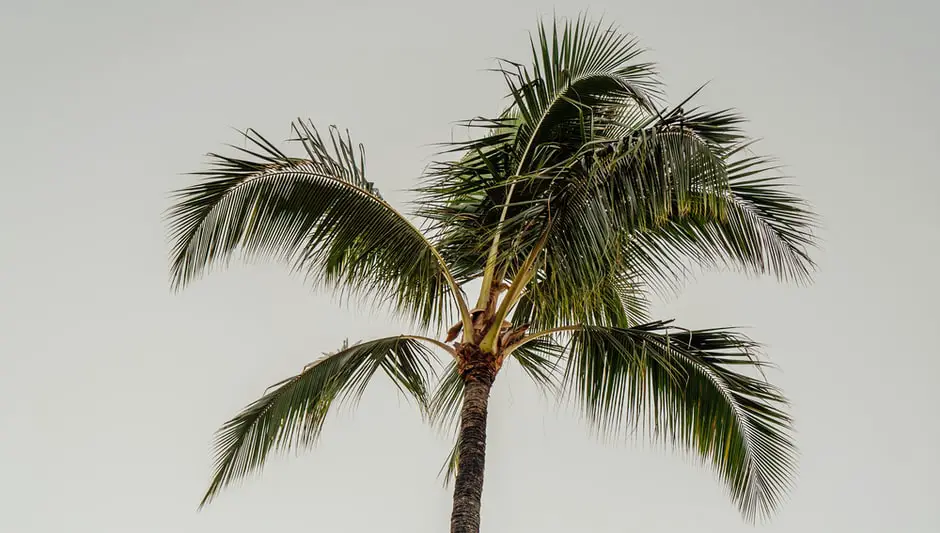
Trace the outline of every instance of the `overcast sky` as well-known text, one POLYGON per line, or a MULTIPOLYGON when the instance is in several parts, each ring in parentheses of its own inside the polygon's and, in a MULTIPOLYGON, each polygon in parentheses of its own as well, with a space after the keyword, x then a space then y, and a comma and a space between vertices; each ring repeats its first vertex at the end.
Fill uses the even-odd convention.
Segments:
MULTIPOLYGON (((455 121, 499 110, 504 92, 491 57, 527 60, 527 35, 540 15, 575 15, 585 7, 637 35, 660 67, 673 103, 710 80, 699 101, 711 107, 739 107, 763 151, 777 156, 824 219, 817 283, 805 289, 727 275, 699 276, 679 298, 657 303, 657 314, 690 327, 745 325, 781 368, 770 376, 791 396, 802 456, 798 485, 773 521, 760 532, 940 532, 937 381, 938 135, 938 10, 934 2, 699 2, 402 1, 369 3, 321 1, 5 1, 0 8, 0 156, 0 273, 0 532, 441 532, 449 526, 450 493, 436 476, 450 445, 381 379, 375 383, 357 411, 344 410, 330 420, 318 449, 271 463, 262 477, 228 491, 202 513, 195 510, 210 473, 209 443, 215 428, 265 389, 341 343, 399 331, 384 315, 337 305, 276 265, 235 266, 173 296, 168 289, 166 229, 162 217, 170 190, 190 182, 183 173, 201 169, 203 154, 239 140, 233 128, 254 127, 273 139, 287 139, 289 121, 298 116, 349 128, 366 146, 369 177, 399 206, 433 152, 432 143, 451 138, 455 121)), ((712 473, 686 457, 631 443, 598 443, 570 411, 558 409, 512 368, 498 379, 492 403, 482 527, 486 532, 750 532, 712 473)))

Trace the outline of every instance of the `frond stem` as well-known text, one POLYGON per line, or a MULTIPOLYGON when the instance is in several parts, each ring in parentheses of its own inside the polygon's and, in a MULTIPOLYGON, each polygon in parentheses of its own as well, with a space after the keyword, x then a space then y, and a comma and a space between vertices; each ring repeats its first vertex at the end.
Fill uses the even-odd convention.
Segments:
POLYGON ((534 276, 536 259, 545 246, 551 227, 550 220, 542 235, 528 255, 513 280, 507 293, 496 312, 489 330, 481 343, 481 348, 486 352, 493 352, 499 335, 500 327, 509 311, 518 301, 522 294, 523 289, 534 276))
POLYGON ((456 350, 451 346, 439 340, 428 337, 417 335, 409 335, 401 335, 400 338, 405 339, 409 339, 422 341, 430 343, 435 345, 443 349, 456 359, 456 350))
MULTIPOLYGON (((501 231, 507 215, 510 202, 516 185, 514 180, 509 188, 505 202, 502 210, 488 255, 485 267, 481 290, 476 307, 479 308, 486 308, 489 303, 489 299, 491 296, 491 289, 494 279, 501 231)), ((472 337, 472 327, 468 328, 466 322, 464 325, 464 342, 469 341, 472 337)))
POLYGON ((563 326, 549 329, 537 332, 524 337, 517 342, 507 347, 504 351, 504 356, 507 357, 513 351, 526 344, 539 338, 557 333, 575 331, 582 329, 583 326, 579 325, 573 326, 563 326))

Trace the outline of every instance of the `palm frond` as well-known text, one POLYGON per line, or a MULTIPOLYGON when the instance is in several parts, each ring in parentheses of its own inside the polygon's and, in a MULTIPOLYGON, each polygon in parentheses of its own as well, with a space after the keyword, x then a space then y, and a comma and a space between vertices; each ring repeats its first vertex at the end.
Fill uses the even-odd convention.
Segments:
POLYGON ((583 143, 591 140, 598 129, 606 127, 609 120, 617 116, 625 105, 637 105, 652 110, 661 91, 652 63, 635 61, 642 52, 633 37, 617 30, 615 26, 587 20, 586 16, 580 16, 574 21, 552 21, 551 27, 543 23, 539 24, 537 35, 530 40, 532 55, 531 69, 505 70, 505 77, 513 97, 513 107, 520 119, 517 142, 520 148, 517 175, 545 166, 539 155, 539 150, 554 146, 562 156, 564 145, 573 145, 576 150, 583 143))
MULTIPOLYGON (((673 111, 617 139, 586 145, 581 154, 555 176, 539 214, 542 222, 528 226, 525 232, 549 232, 537 281, 531 285, 532 299, 576 308, 585 294, 590 295, 611 276, 642 280, 642 286, 669 292, 689 272, 690 263, 705 267, 726 266, 757 274, 772 274, 783 280, 808 281, 814 266, 807 250, 814 245, 813 228, 816 219, 802 200, 787 190, 782 178, 772 175, 769 159, 758 156, 740 156, 748 146, 738 125, 744 120, 732 111, 707 112, 694 109, 689 113, 673 111)), ((598 323, 583 319, 567 319, 556 323, 598 323)), ((535 236, 514 236, 520 242, 534 242, 535 236)), ((592 309, 603 308, 595 302, 584 302, 592 309)))
MULTIPOLYGON (((653 228, 631 235, 625 253, 634 269, 652 284, 660 287, 672 285, 687 270, 683 267, 689 263, 702 267, 710 268, 722 266, 758 275, 770 274, 783 281, 807 282, 816 267, 808 252, 816 245, 814 234, 817 219, 804 201, 790 191, 784 177, 772 173, 775 169, 768 158, 761 156, 734 158, 727 165, 728 190, 722 192, 696 191, 693 202, 719 202, 723 216, 711 217, 688 213, 674 215, 653 228)), ((735 156, 744 147, 737 147, 730 155, 735 156)))
POLYGON ((524 212, 536 202, 543 202, 554 166, 563 165, 581 150, 582 146, 621 122, 625 109, 636 109, 652 114, 661 91, 652 64, 636 60, 642 51, 634 39, 613 27, 579 17, 576 21, 557 21, 551 26, 540 24, 537 35, 532 37, 532 64, 530 69, 506 60, 498 71, 503 74, 511 93, 511 106, 496 119, 480 119, 467 123, 485 134, 481 138, 448 144, 449 150, 463 153, 459 160, 435 165, 421 191, 420 211, 434 220, 441 233, 441 249, 454 269, 472 275, 479 273, 466 250, 489 250, 483 236, 500 239, 497 248, 504 257, 513 255, 505 251, 514 233, 508 221, 532 218, 524 212))
MULTIPOLYGON (((605 142, 579 156, 564 173, 560 173, 544 205, 546 223, 533 227, 530 231, 547 233, 539 283, 531 288, 536 300, 576 306, 584 296, 620 277, 635 279, 637 273, 628 269, 630 257, 623 250, 633 235, 640 232, 653 232, 677 215, 721 220, 723 203, 713 198, 721 198, 728 189, 723 154, 695 135, 682 130, 651 129, 641 130, 615 142, 605 142)), ((559 323, 585 323, 584 319, 559 323)), ((590 302, 589 308, 599 307, 590 302)))
POLYGON ((373 376, 380 368, 402 392, 414 398, 422 410, 427 409, 429 381, 434 371, 431 366, 433 354, 417 340, 404 337, 389 337, 369 341, 343 348, 312 363, 297 375, 273 385, 264 395, 222 426, 216 436, 214 470, 210 485, 199 507, 204 506, 226 486, 259 470, 272 451, 284 451, 312 445, 318 438, 329 410, 336 400, 359 398, 373 376))
POLYGON ((663 441, 682 447, 699 455, 714 467, 746 519, 770 516, 791 484, 795 470, 797 451, 791 436, 791 420, 785 411, 786 400, 780 391, 763 380, 738 371, 734 367, 759 371, 763 364, 756 356, 757 345, 737 332, 723 329, 691 331, 672 328, 664 321, 632 328, 583 327, 572 333, 569 360, 565 376, 566 390, 575 396, 588 419, 602 429, 614 431, 620 429, 642 430, 663 441))
POLYGON ((528 342, 511 351, 509 359, 517 361, 521 368, 531 380, 545 392, 554 392, 561 383, 563 367, 561 363, 565 347, 557 343, 550 337, 543 337, 528 342))
POLYGON ((181 288, 215 264, 227 262, 235 252, 277 258, 290 262, 296 270, 329 287, 353 293, 368 294, 425 326, 447 322, 452 308, 447 296, 450 291, 459 305, 463 302, 438 252, 418 229, 385 201, 365 176, 362 152, 356 150, 351 140, 331 127, 329 141, 324 141, 312 126, 299 121, 293 125, 307 158, 290 157, 251 129, 245 135, 249 148, 234 147, 243 157, 210 154, 212 168, 195 174, 205 177, 198 183, 176 192, 176 201, 169 213, 173 246, 171 267, 174 287, 181 288))
MULTIPOLYGON (((513 311, 512 320, 513 324, 530 324, 530 331, 548 330, 562 324, 580 324, 619 327, 629 327, 649 321, 650 304, 644 281, 629 271, 622 273, 609 268, 607 274, 594 284, 583 289, 576 298, 568 291, 555 289, 560 285, 548 278, 536 280, 522 296, 513 311)), ((553 273, 548 271, 543 276, 549 276, 553 273)))

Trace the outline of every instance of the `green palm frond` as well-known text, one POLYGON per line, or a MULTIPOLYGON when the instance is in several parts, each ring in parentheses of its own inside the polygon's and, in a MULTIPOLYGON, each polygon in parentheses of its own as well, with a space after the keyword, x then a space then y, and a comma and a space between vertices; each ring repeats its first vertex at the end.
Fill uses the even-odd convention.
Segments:
MULTIPOLYGON (((784 177, 773 173, 775 169, 768 158, 760 156, 734 158, 727 164, 728 190, 720 193, 697 191, 693 202, 720 202, 723 217, 700 216, 693 213, 678 214, 649 230, 632 234, 625 251, 632 268, 653 286, 674 288, 674 283, 688 270, 683 267, 689 263, 708 268, 723 266, 756 275, 770 274, 783 281, 807 282, 816 267, 808 252, 815 246, 816 217, 803 200, 791 192, 784 177)), ((730 155, 735 156, 744 147, 737 147, 730 155)))
POLYGON ((520 119, 517 131, 518 163, 516 174, 533 172, 544 166, 545 161, 560 160, 550 155, 553 151, 564 159, 565 146, 572 146, 576 150, 609 124, 625 105, 637 105, 652 110, 661 92, 653 63, 635 61, 643 52, 632 37, 617 30, 616 26, 590 21, 582 16, 573 21, 553 21, 550 27, 543 23, 539 24, 537 35, 531 41, 532 59, 531 70, 517 66, 515 70, 503 69, 513 98, 513 110, 520 119))
POLYGON ((428 405, 429 380, 433 375, 432 363, 433 353, 416 339, 398 336, 373 340, 343 348, 308 365, 300 374, 273 385, 263 396, 226 423, 217 433, 215 443, 215 465, 210 485, 200 505, 204 506, 226 486, 260 469, 272 451, 284 451, 312 445, 318 438, 329 410, 336 400, 359 398, 373 376, 380 368, 401 391, 414 398, 423 411, 428 405))
POLYGON ((560 324, 579 324, 618 327, 629 327, 649 321, 650 302, 647 295, 647 288, 642 279, 632 276, 633 272, 620 273, 611 268, 606 276, 600 279, 592 287, 585 287, 578 297, 572 298, 570 292, 553 290, 553 283, 542 279, 536 280, 522 296, 512 313, 512 322, 517 325, 530 324, 530 331, 539 331, 553 328, 560 324))
POLYGON ((563 368, 561 361, 564 354, 564 346, 557 343, 549 336, 532 340, 512 350, 508 360, 516 360, 521 368, 530 379, 545 392, 554 392, 561 383, 561 375, 563 368))
POLYGON ((714 467, 747 520, 769 516, 777 506, 794 479, 797 451, 791 436, 791 420, 785 411, 786 400, 780 391, 763 380, 734 369, 760 371, 763 363, 756 358, 756 344, 738 333, 721 329, 691 331, 672 328, 665 322, 657 322, 634 328, 582 327, 572 333, 569 359, 565 377, 566 390, 574 395, 590 421, 602 429, 613 431, 620 429, 642 430, 661 440, 684 448, 697 454, 714 467))
MULTIPOLYGON (((618 124, 625 108, 636 108, 652 114, 661 92, 652 63, 636 61, 642 51, 633 39, 610 26, 581 17, 574 21, 556 22, 550 27, 542 23, 531 42, 533 57, 531 70, 506 60, 501 70, 512 94, 511 106, 496 119, 479 119, 468 123, 485 134, 481 138, 449 144, 448 149, 463 153, 459 160, 437 164, 421 189, 420 210, 436 222, 449 264, 465 264, 468 275, 478 274, 466 250, 489 250, 485 238, 511 241, 516 231, 508 225, 513 220, 527 221, 530 216, 520 216, 536 202, 543 202, 551 167, 563 165, 598 135, 618 124)), ((505 256, 510 243, 501 241, 499 248, 505 256)))
MULTIPOLYGON (((695 109, 688 113, 671 112, 619 139, 587 145, 563 172, 557 172, 538 217, 529 218, 544 221, 528 226, 529 237, 516 235, 518 242, 534 242, 536 232, 548 232, 538 272, 530 288, 532 301, 553 302, 573 310, 610 276, 637 279, 646 287, 669 291, 686 275, 690 263, 706 267, 727 266, 751 273, 774 275, 783 280, 808 281, 814 266, 808 252, 813 245, 814 216, 802 200, 788 191, 782 178, 771 174, 774 169, 766 157, 741 155, 748 146, 738 125, 744 120, 733 111, 706 112, 695 109)), ((570 318, 557 323, 598 323, 570 318)), ((517 251, 513 265, 522 263, 517 251)))
MULTIPOLYGON (((721 220, 724 203, 712 198, 723 198, 729 190, 723 156, 696 136, 680 131, 640 131, 615 143, 602 144, 558 177, 553 191, 545 203, 545 224, 531 228, 533 232, 546 232, 546 242, 540 268, 539 282, 530 288, 536 301, 558 302, 558 306, 577 307, 586 295, 620 277, 650 283, 629 269, 631 257, 623 251, 633 235, 642 232, 654 232, 674 217, 685 216, 721 220)), ((582 323, 578 320, 559 323, 582 323)))
POLYGON ((214 166, 198 174, 205 179, 176 193, 176 202, 169 214, 173 244, 172 273, 174 287, 181 288, 213 265, 225 262, 236 252, 288 260, 298 270, 324 285, 349 292, 369 294, 425 326, 447 322, 452 307, 446 296, 451 292, 461 306, 462 300, 441 256, 422 233, 381 197, 372 183, 365 180, 362 150, 356 150, 351 140, 331 127, 329 145, 312 126, 299 121, 293 125, 307 158, 291 158, 251 129, 244 134, 250 148, 233 147, 242 157, 209 154, 214 166))

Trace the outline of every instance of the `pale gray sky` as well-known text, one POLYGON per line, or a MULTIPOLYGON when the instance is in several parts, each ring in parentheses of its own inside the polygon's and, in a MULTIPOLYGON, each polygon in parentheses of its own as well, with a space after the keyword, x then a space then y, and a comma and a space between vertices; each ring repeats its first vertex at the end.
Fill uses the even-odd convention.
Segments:
MULTIPOLYGON (((226 492, 204 512, 194 510, 210 473, 209 441, 217 426, 266 388, 343 341, 398 331, 384 316, 339 308, 274 265, 231 268, 174 297, 168 289, 163 213, 168 191, 190 181, 182 173, 200 169, 202 154, 238 140, 231 128, 254 127, 274 139, 288 137, 288 122, 298 115, 347 127, 367 146, 370 177, 399 205, 433 150, 428 144, 450 138, 453 121, 498 110, 504 90, 490 68, 494 56, 527 59, 527 33, 541 14, 573 15, 587 7, 637 35, 660 65, 673 102, 709 79, 701 103, 741 108, 763 150, 778 156, 825 219, 819 273, 814 287, 794 288, 724 275, 702 276, 680 297, 657 308, 689 327, 744 325, 782 368, 771 376, 792 398, 803 456, 798 487, 765 532, 940 532, 937 393, 937 165, 939 105, 937 8, 934 2, 696 2, 470 2, 196 1, 4 1, 0 9, 2 203, 0 242, 0 532, 130 532, 379 531, 430 532, 447 530, 451 498, 436 475, 450 444, 379 380, 356 411, 333 417, 318 449, 271 464, 262 478, 226 492)), ((741 532, 749 530, 710 472, 681 456, 631 444, 598 444, 571 413, 555 409, 512 370, 498 380, 493 403, 482 523, 486 532, 741 532)))

